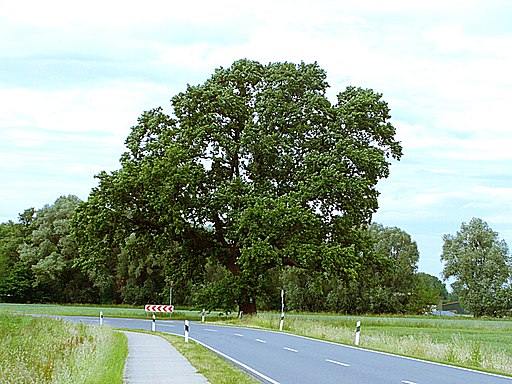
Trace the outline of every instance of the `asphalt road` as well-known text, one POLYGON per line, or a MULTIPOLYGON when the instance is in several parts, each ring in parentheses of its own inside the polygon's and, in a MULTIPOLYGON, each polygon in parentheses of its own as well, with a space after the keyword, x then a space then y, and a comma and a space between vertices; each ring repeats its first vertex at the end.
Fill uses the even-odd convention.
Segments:
MULTIPOLYGON (((190 323, 190 338, 206 346, 249 371, 263 382, 275 384, 328 384, 336 383, 357 384, 512 384, 512 378, 490 374, 376 352, 277 332, 227 326, 217 326, 206 323, 190 323)), ((105 318, 103 324, 117 328, 140 329, 151 330, 152 320, 105 318)), ((184 335, 184 321, 156 320, 156 331, 184 335)), ((99 318, 81 317, 63 317, 75 321, 81 321, 86 324, 99 324, 99 318)))

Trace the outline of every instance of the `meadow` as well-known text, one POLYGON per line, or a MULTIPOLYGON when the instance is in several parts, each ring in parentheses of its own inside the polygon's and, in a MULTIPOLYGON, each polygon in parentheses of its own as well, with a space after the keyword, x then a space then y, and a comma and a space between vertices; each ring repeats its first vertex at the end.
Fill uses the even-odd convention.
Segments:
MULTIPOLYGON (((21 314, 33 314, 65 316, 99 316, 102 311, 105 317, 113 317, 144 318, 151 318, 152 314, 145 312, 143 306, 137 307, 122 305, 110 305, 106 306, 92 305, 77 305, 49 304, 22 304, 0 303, 0 311, 5 310, 21 314)), ((185 308, 181 308, 171 315, 173 320, 201 320, 201 313, 195 310, 190 310, 185 308)), ((209 320, 221 320, 227 318, 218 312, 208 314, 209 320)), ((156 317, 162 319, 170 319, 169 313, 155 313, 156 317)))
POLYGON ((21 316, 0 310, 0 383, 87 383, 109 383, 113 384, 122 383, 122 378, 127 350, 127 341, 124 335, 107 327, 88 327, 84 325, 43 317, 21 316))

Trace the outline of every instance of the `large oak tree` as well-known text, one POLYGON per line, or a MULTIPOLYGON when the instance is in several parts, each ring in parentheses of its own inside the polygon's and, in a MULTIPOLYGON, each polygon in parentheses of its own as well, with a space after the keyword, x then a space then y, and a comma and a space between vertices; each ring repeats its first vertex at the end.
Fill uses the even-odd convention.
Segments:
POLYGON ((372 215, 378 208, 376 183, 389 175, 390 158, 401 158, 401 148, 391 124, 388 105, 379 94, 367 89, 351 87, 338 94, 336 103, 332 104, 326 96, 326 72, 316 64, 273 63, 265 65, 249 60, 239 60, 230 67, 218 69, 204 84, 193 86, 172 98, 173 114, 167 115, 159 108, 144 113, 126 141, 127 150, 121 157, 122 167, 117 172, 99 174, 100 183, 80 209, 77 224, 83 264, 93 269, 106 268, 115 255, 119 255, 129 237, 147 243, 148 254, 165 254, 174 272, 184 276, 195 271, 199 274, 207 259, 215 260, 231 272, 230 286, 240 308, 245 313, 255 313, 260 283, 268 270, 285 265, 337 274, 343 277, 352 276, 362 262, 360 228, 370 223, 372 215))

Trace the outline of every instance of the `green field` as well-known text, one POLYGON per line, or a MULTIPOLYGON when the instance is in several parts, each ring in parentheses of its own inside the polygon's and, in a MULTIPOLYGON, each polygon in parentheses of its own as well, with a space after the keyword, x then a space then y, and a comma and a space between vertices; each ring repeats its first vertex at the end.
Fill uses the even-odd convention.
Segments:
MULTIPOLYGON (((444 318, 429 316, 406 317, 402 316, 347 316, 323 314, 286 314, 284 326, 285 332, 351 345, 354 343, 354 332, 357 320, 362 322, 360 347, 488 371, 512 376, 512 320, 494 319, 476 319, 464 317, 448 317, 444 318)), ((0 310, 5 309, 22 313, 35 313, 69 315, 85 315, 98 316, 101 309, 106 317, 149 317, 142 308, 77 306, 0 304, 0 310)), ((280 315, 275 313, 262 313, 257 316, 246 316, 241 320, 233 316, 222 316, 218 313, 207 315, 207 321, 240 326, 255 327, 278 330, 280 315)), ((172 315, 174 319, 200 320, 200 311, 180 309, 172 315)))
MULTIPOLYGON (((145 312, 143 306, 137 307, 133 307, 124 305, 120 306, 76 305, 40 304, 22 304, 0 303, 0 311, 5 310, 15 313, 26 314, 40 314, 49 315, 72 316, 99 316, 102 310, 104 317, 118 317, 141 318, 149 318, 153 315, 145 312)), ((172 320, 201 320, 201 312, 184 308, 178 309, 172 315, 172 320)), ((211 320, 220 320, 226 318, 219 312, 209 313, 207 317, 211 320)), ((169 314, 163 313, 155 313, 155 317, 165 319, 170 318, 169 314)))

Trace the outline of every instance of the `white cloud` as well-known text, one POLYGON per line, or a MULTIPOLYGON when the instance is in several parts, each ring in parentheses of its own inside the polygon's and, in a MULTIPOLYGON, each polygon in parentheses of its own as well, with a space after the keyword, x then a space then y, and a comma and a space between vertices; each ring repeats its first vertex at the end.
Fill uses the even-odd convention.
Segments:
POLYGON ((23 88, 0 88, 0 101, 3 110, 0 116, 0 125, 8 127, 35 127, 50 131, 75 132, 102 132, 121 133, 125 136, 130 126, 136 124, 136 119, 143 110, 158 106, 158 102, 165 101, 166 87, 149 84, 117 83, 104 83, 100 88, 80 88, 61 90, 35 90, 23 88))

